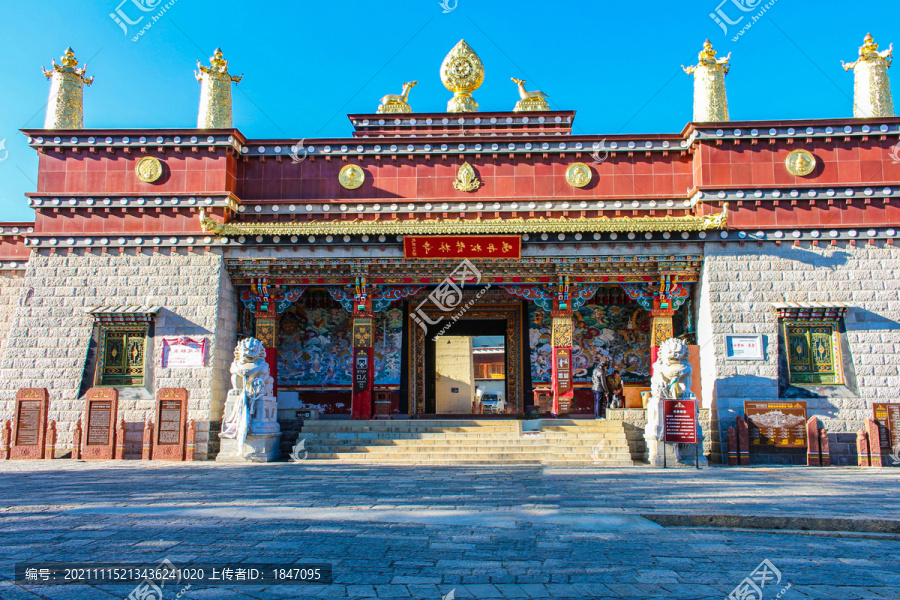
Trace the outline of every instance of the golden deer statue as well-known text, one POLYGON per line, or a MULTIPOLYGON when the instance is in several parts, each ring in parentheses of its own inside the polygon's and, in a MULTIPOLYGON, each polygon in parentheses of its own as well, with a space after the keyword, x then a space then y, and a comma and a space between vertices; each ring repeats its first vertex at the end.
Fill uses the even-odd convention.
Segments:
POLYGON ((408 103, 408 97, 410 90, 419 82, 415 81, 411 81, 403 84, 403 92, 399 95, 386 95, 380 100, 381 104, 376 112, 380 114, 387 113, 410 113, 412 111, 408 103))
POLYGON ((546 100, 548 96, 541 91, 527 91, 524 86, 525 80, 518 79, 514 77, 510 79, 517 84, 520 97, 520 101, 515 105, 514 112, 533 111, 550 111, 549 105, 546 100))

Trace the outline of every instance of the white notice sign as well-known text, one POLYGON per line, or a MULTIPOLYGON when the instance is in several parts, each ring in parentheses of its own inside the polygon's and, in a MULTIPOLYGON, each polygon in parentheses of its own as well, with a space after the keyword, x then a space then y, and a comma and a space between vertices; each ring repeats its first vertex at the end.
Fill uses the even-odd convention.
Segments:
POLYGON ((205 366, 205 357, 206 339, 198 340, 183 337, 181 338, 163 338, 162 362, 161 367, 166 368, 193 367, 200 367, 205 366))
POLYGON ((760 361, 764 359, 762 334, 725 334, 726 360, 755 360, 760 361))

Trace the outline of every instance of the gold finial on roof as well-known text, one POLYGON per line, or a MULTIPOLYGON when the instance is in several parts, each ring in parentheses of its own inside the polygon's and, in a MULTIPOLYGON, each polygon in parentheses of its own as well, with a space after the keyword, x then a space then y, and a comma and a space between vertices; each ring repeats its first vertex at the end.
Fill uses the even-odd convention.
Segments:
POLYGON ((485 73, 482 61, 475 52, 464 40, 460 40, 448 54, 443 61, 440 69, 441 81, 446 88, 455 93, 448 103, 447 112, 478 112, 478 105, 471 94, 481 86, 484 80, 485 73))
POLYGON ((854 118, 894 117, 894 112, 888 74, 887 70, 892 64, 892 43, 886 51, 878 52, 878 45, 871 34, 867 34, 864 39, 864 43, 859 49, 859 56, 857 60, 851 63, 841 63, 845 71, 854 70, 854 118))
POLYGON ((83 129, 83 85, 92 85, 93 77, 85 77, 87 65, 78 68, 78 61, 72 48, 68 46, 61 57, 61 65, 52 60, 52 69, 48 70, 42 67, 43 74, 46 78, 51 79, 51 85, 44 127, 46 129, 83 129))
POLYGON ((716 58, 716 52, 708 38, 698 56, 699 60, 697 65, 682 67, 686 73, 694 76, 694 93, 693 122, 710 122, 725 121, 729 120, 724 79, 729 70, 730 53, 722 58, 716 58))
POLYGON ((231 84, 241 82, 243 75, 233 76, 228 73, 228 63, 221 48, 216 48, 210 60, 210 66, 204 66, 197 60, 197 65, 199 72, 195 72, 196 80, 201 83, 201 96, 197 127, 201 129, 232 128, 231 84))

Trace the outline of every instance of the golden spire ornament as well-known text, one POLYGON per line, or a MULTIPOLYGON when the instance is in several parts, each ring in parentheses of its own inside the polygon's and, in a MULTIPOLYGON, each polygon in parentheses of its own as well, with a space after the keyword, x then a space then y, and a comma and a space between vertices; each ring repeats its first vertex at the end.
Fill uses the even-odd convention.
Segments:
POLYGON ((728 121, 729 117, 724 79, 729 70, 730 52, 726 57, 718 59, 710 41, 706 40, 702 50, 699 54, 699 61, 697 65, 686 67, 682 66, 685 72, 694 76, 694 89, 693 122, 709 122, 728 121))
POLYGON ((88 78, 84 77, 87 65, 78 68, 78 63, 73 50, 69 46, 61 58, 61 65, 52 60, 52 70, 42 69, 44 76, 51 80, 51 85, 44 126, 45 129, 83 129, 83 85, 92 85, 93 77, 88 78))
POLYGON ((854 73, 854 98, 853 117, 858 118, 895 117, 887 69, 891 66, 892 58, 892 43, 888 50, 878 52, 878 45, 874 40, 871 34, 867 34, 864 39, 864 44, 859 49, 859 58, 851 63, 841 63, 845 71, 853 69, 854 73))
POLYGON ((201 65, 200 61, 197 62, 199 72, 195 72, 195 77, 201 84, 201 93, 197 129, 211 129, 232 128, 232 113, 231 84, 240 82, 243 76, 233 76, 228 73, 228 61, 224 59, 222 50, 218 47, 210 59, 211 65, 208 67, 201 65))
POLYGON ((480 87, 484 80, 484 67, 482 61, 474 51, 464 40, 460 40, 448 54, 442 63, 440 70, 441 80, 444 86, 455 95, 448 101, 447 112, 453 113, 464 112, 478 112, 478 104, 471 94, 480 87))

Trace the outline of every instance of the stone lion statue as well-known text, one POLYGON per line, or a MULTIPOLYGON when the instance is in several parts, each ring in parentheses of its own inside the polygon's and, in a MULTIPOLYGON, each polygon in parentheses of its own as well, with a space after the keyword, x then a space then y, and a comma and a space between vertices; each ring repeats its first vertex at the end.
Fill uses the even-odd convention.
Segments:
POLYGON ((270 374, 269 366, 266 361, 266 348, 260 340, 253 338, 245 338, 238 343, 234 352, 234 360, 230 368, 232 389, 228 394, 222 428, 221 436, 239 441, 238 447, 242 448, 252 421, 273 419, 275 415, 266 410, 273 393, 274 381, 270 374))
POLYGON ((683 340, 675 338, 666 339, 659 347, 657 359, 653 366, 653 375, 651 381, 651 398, 647 406, 647 424, 645 430, 645 435, 660 438, 662 431, 662 422, 660 410, 662 400, 684 398, 686 394, 690 394, 691 382, 691 368, 688 358, 688 347, 683 340))
POLYGON ((671 338, 662 343, 659 347, 657 359, 653 366, 653 376, 651 380, 651 389, 652 397, 658 399, 674 399, 681 398, 691 388, 691 368, 688 358, 688 347, 681 339, 671 338))

